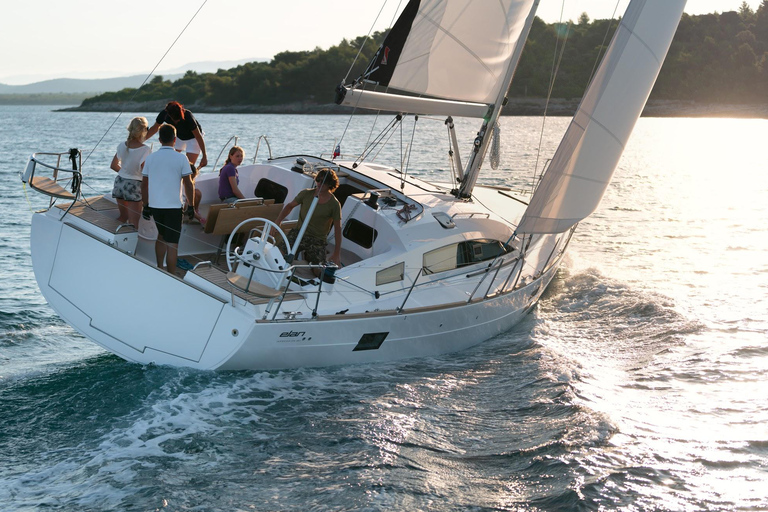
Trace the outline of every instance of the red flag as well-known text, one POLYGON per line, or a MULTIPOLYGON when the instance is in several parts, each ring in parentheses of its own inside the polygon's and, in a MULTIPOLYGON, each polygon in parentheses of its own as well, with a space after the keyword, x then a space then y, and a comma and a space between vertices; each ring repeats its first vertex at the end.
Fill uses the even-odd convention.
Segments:
POLYGON ((340 144, 337 144, 337 145, 334 150, 332 159, 334 159, 339 156, 340 156, 340 144))

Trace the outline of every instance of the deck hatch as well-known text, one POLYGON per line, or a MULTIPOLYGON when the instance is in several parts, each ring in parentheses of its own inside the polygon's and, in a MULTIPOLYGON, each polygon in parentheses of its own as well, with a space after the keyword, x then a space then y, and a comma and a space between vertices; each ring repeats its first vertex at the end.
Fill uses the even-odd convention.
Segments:
POLYGON ((358 343, 352 351, 375 350, 379 348, 389 333, 387 331, 382 333, 369 333, 363 334, 358 343))

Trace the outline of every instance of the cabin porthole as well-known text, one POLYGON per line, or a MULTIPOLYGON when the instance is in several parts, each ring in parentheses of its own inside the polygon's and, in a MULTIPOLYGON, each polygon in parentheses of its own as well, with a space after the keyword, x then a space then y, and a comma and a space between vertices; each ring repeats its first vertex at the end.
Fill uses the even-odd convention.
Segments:
POLYGON ((239 334, 239 333, 238 329, 232 329, 232 331, 231 332, 233 337, 237 337, 239 334))

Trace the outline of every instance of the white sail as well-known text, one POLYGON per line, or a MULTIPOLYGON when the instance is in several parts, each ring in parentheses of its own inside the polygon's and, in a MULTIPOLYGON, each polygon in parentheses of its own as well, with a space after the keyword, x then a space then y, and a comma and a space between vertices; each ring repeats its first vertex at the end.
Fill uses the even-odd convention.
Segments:
POLYGON ((643 109, 657 77, 674 35, 685 5, 685 0, 632 0, 600 66, 556 152, 517 229, 518 234, 549 233, 562 233, 595 211, 603 196, 635 124, 643 109))
POLYGON ((502 88, 509 86, 505 82, 506 72, 516 47, 525 43, 522 39, 526 19, 535 7, 535 0, 497 0, 480 2, 469 0, 411 0, 364 76, 368 80, 400 90, 431 97, 486 104, 495 103, 502 88))

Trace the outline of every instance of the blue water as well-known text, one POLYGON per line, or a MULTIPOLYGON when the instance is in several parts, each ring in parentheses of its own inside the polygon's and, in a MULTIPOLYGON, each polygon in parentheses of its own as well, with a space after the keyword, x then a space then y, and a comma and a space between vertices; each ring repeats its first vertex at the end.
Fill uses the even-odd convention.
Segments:
MULTIPOLYGON (((0 276, 0 511, 219 510, 553 510, 768 510, 768 225, 768 169, 764 156, 768 120, 641 119, 599 210, 578 229, 566 262, 536 310, 517 328, 467 351, 435 358, 384 364, 270 372, 219 373, 129 364, 89 343, 60 320, 40 296, 31 268, 28 239, 31 210, 46 206, 44 198, 22 187, 17 175, 31 152, 83 148, 88 154, 114 119, 114 114, 50 112, 47 107, 0 107, 0 276)), ((259 134, 268 134, 275 154, 329 152, 346 129, 346 116, 200 115, 212 161, 229 136, 238 135, 250 159, 259 134)), ((502 167, 482 178, 488 183, 525 187, 534 171, 542 119, 503 118, 502 167)), ((409 171, 434 179, 448 179, 445 128, 440 121, 420 120, 415 142, 427 146, 410 156, 409 171)), ((132 114, 126 114, 115 125, 85 164, 87 194, 108 191, 114 175, 107 166, 132 114)), ((350 123, 341 146, 345 152, 358 151, 369 135, 371 116, 350 123)), ((554 148, 568 121, 547 120, 540 166, 554 148)), ((458 124, 460 139, 470 143, 476 126, 465 120, 458 124)), ((398 146, 381 155, 399 160, 398 146)), ((401 137, 410 142, 410 123, 401 137)))

